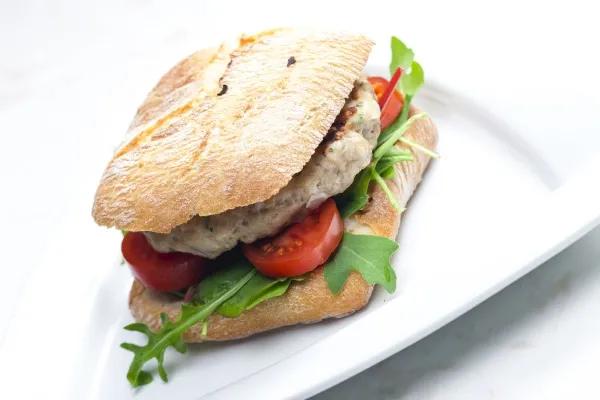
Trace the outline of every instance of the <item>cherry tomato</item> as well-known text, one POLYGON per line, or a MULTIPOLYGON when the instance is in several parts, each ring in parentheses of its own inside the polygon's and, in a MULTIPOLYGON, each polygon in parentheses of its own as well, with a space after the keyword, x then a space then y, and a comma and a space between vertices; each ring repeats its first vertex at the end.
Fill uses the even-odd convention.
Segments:
POLYGON ((207 271, 207 260, 202 257, 190 254, 177 252, 165 253, 159 253, 151 247, 143 233, 139 232, 128 232, 123 239, 121 247, 124 258, 130 265, 133 275, 147 287, 160 291, 175 291, 187 288, 199 282, 207 271))
MULTIPOLYGON (((396 90, 394 90, 386 106, 382 111, 381 118, 381 129, 383 130, 393 123, 401 112, 403 101, 401 94, 396 90)), ((373 88, 381 107, 381 99, 390 83, 384 78, 375 76, 367 78, 373 88)))
POLYGON ((313 270, 327 261, 330 256, 338 246, 342 238, 344 229, 343 222, 334 201, 330 198, 302 221, 291 226, 277 236, 252 243, 243 246, 243 253, 254 266, 263 274, 272 277, 286 277, 297 276, 313 270))

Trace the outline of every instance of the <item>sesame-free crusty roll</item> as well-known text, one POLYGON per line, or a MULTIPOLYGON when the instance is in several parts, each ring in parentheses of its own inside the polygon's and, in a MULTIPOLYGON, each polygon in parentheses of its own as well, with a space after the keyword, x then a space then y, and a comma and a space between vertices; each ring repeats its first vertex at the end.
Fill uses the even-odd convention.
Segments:
POLYGON ((372 46, 372 41, 362 35, 318 32, 290 29, 279 29, 241 38, 233 44, 224 44, 217 48, 199 51, 177 65, 163 77, 140 108, 123 142, 106 168, 96 195, 92 214, 98 224, 130 231, 145 231, 166 233, 195 216, 211 215, 266 200, 283 188, 307 163, 329 130, 362 71, 372 46))
MULTIPOLYGON (((125 138, 106 169, 96 195, 92 214, 99 224, 131 231, 141 231, 167 234, 196 216, 210 216, 266 201, 279 193, 307 164, 326 137, 362 72, 372 45, 370 40, 362 35, 278 29, 239 39, 215 48, 198 51, 175 66, 162 78, 139 109, 125 138)), ((215 314, 209 316, 207 336, 201 336, 201 326, 194 326, 185 333, 184 339, 189 342, 236 339, 276 328, 348 315, 368 304, 372 289, 358 273, 352 273, 340 293, 335 295, 328 289, 321 266, 301 281, 293 282, 285 294, 268 300, 232 319, 215 314)), ((395 239, 402 214, 394 208, 378 185, 372 185, 371 200, 365 209, 344 222, 349 232, 377 235, 395 239)), ((166 312, 172 320, 178 318, 182 302, 171 295, 152 291, 135 280, 130 293, 129 306, 134 317, 156 331, 160 326, 160 314, 166 312)), ((429 161, 428 156, 409 148, 415 160, 395 164, 396 175, 387 182, 401 207, 406 205, 421 179, 429 161)), ((437 137, 436 128, 428 117, 414 122, 405 134, 411 140, 431 149, 435 148, 437 137)))

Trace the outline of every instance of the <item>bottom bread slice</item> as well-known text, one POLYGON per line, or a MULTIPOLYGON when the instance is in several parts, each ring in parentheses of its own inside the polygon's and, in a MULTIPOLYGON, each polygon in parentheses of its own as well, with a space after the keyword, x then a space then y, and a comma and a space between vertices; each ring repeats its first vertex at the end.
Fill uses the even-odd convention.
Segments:
MULTIPOLYGON (((243 338, 261 332, 291 325, 313 323, 329 318, 346 316, 362 308, 368 303, 373 287, 365 282, 359 274, 351 273, 342 291, 336 295, 332 294, 327 286, 323 273, 323 268, 319 267, 307 276, 303 281, 293 282, 284 295, 266 301, 234 318, 229 318, 216 314, 209 317, 207 334, 202 336, 200 324, 195 325, 184 334, 184 340, 188 342, 221 341, 243 338)), ((370 202, 364 211, 346 220, 346 229, 355 233, 375 234, 393 239, 396 237, 402 214, 394 209, 379 186, 373 185, 370 202)), ((165 313, 173 320, 177 319, 180 311, 181 301, 171 295, 159 293, 145 287, 137 279, 133 284, 129 298, 130 310, 137 321, 145 323, 153 330, 160 329, 160 314, 165 313)), ((409 148, 414 153, 414 160, 397 164, 395 176, 387 181, 399 204, 404 208, 420 181, 429 162, 429 156, 409 148)), ((405 134, 409 139, 431 149, 435 148, 437 141, 437 131, 431 119, 425 118, 414 123, 405 134)), ((396 146, 406 149, 402 144, 396 146)))

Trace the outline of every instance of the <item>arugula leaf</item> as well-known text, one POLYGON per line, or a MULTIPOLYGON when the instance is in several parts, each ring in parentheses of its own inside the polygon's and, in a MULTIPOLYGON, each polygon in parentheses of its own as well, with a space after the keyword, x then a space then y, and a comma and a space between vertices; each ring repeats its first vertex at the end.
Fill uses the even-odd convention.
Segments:
MULTIPOLYGON (((269 299, 281 296, 281 295, 285 294, 291 283, 295 279, 282 279, 278 280, 270 280, 272 281, 269 285, 269 287, 264 289, 249 303, 245 307, 242 311, 249 310, 253 308, 259 304, 269 299)), ((265 279, 269 279, 263 276, 261 276, 265 279)), ((234 315, 236 316, 240 314, 234 315)))
POLYGON ((389 67, 390 71, 390 75, 394 75, 395 71, 399 67, 405 70, 410 66, 414 58, 414 52, 403 43, 400 39, 395 36, 391 36, 391 49, 392 55, 390 65, 389 67))
POLYGON ((382 143, 375 148, 373 152, 373 158, 375 162, 378 162, 392 150, 397 142, 413 123, 428 116, 424 113, 420 113, 410 117, 409 119, 396 130, 390 133, 386 141, 382 143))
POLYGON ((409 151, 398 149, 397 147, 393 147, 385 153, 381 158, 376 166, 376 170, 382 177, 386 178, 389 176, 384 176, 386 170, 387 172, 390 168, 393 172, 393 166, 397 163, 403 161, 411 161, 414 159, 413 154, 409 151))
POLYGON ((339 195, 336 202, 338 206, 340 213, 343 218, 346 218, 350 216, 364 208, 368 202, 369 198, 368 191, 370 183, 372 179, 372 167, 368 166, 357 175, 353 183, 346 191, 339 195))
POLYGON ((359 272, 369 284, 380 284, 390 293, 394 291, 396 286, 396 275, 390 264, 390 257, 398 248, 398 244, 394 241, 380 236, 362 235, 357 235, 345 232, 341 243, 333 257, 326 264, 324 270, 324 276, 330 290, 335 294, 339 293, 343 287, 349 275, 353 271, 359 272))
POLYGON ((200 281, 196 288, 192 303, 198 305, 210 304, 219 296, 222 291, 232 286, 250 272, 255 270, 253 266, 244 258, 240 255, 236 255, 232 260, 227 260, 222 267, 218 268, 216 271, 200 281))
POLYGON ((414 61, 411 64, 410 70, 403 75, 400 80, 399 85, 401 90, 406 96, 410 96, 412 98, 423 85, 424 83, 424 72, 422 68, 418 62, 414 61))
POLYGON ((401 67, 404 71, 398 84, 402 92, 406 95, 413 97, 424 82, 424 73, 422 68, 418 62, 414 61, 414 52, 404 44, 401 40, 394 36, 391 37, 391 50, 390 75, 394 75, 397 69, 401 67))
POLYGON ((245 311, 253 308, 260 303, 269 299, 283 295, 289 287, 291 280, 286 278, 278 279, 271 279, 257 272, 245 286, 228 300, 220 306, 217 312, 223 316, 233 318, 238 316, 245 311))
MULTIPOLYGON (((388 200, 395 209, 399 211, 403 211, 403 210, 398 203, 396 199, 394 194, 388 186, 384 179, 380 174, 375 171, 373 174, 373 178, 376 183, 380 186, 388 198, 388 200)), ((385 170, 387 176, 393 172, 385 170)))
POLYGON ((429 149, 418 143, 411 140, 406 137, 400 137, 398 140, 403 143, 426 154, 427 155, 432 158, 436 158, 436 159, 440 157, 439 154, 429 149))
POLYGON ((411 102, 417 92, 424 83, 424 72, 420 64, 415 61, 413 61, 411 65, 410 70, 401 77, 399 85, 404 95, 404 104, 400 115, 397 120, 398 120, 399 124, 403 124, 407 120, 411 102))
MULTIPOLYGON (((136 387, 150 383, 154 379, 150 373, 142 369, 145 363, 155 358, 158 363, 158 374, 165 383, 169 380, 163 363, 165 350, 170 346, 180 353, 185 353, 187 348, 182 337, 184 332, 197 323, 205 321, 217 308, 242 288, 256 273, 256 269, 250 269, 236 281, 230 279, 226 280, 227 284, 212 285, 210 292, 204 299, 205 303, 200 305, 182 304, 181 315, 177 321, 170 321, 165 313, 160 314, 162 325, 158 332, 153 332, 144 323, 133 323, 123 328, 130 331, 135 331, 145 334, 148 338, 146 345, 142 346, 131 343, 122 343, 121 347, 134 353, 134 357, 127 373, 127 378, 132 386, 136 387)), ((219 275, 221 271, 219 271, 213 275, 219 275)), ((229 268, 222 271, 229 272, 229 268)))
POLYGON ((399 129, 403 123, 401 123, 400 118, 399 116, 393 123, 382 131, 379 136, 377 140, 377 147, 386 141, 387 141, 392 133, 399 129))
MULTIPOLYGON (((290 284, 291 280, 286 278, 274 279, 265 276, 257 272, 243 287, 220 306, 216 312, 226 317, 237 317, 243 312, 252 308, 262 302, 274 297, 283 295, 287 290, 290 284)), ((245 258, 240 255, 231 264, 214 274, 209 276, 199 283, 197 287, 193 302, 201 305, 210 302, 214 297, 214 293, 218 293, 222 287, 227 287, 238 280, 250 271, 255 270, 251 263, 245 258)))

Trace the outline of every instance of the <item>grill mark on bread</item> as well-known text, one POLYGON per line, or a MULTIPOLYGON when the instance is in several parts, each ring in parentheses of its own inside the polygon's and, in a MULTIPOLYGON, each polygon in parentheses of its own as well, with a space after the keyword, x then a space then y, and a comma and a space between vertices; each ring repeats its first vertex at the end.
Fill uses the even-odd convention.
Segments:
POLYGON ((217 61, 219 54, 224 54, 228 51, 225 45, 221 45, 217 51, 197 51, 189 57, 181 61, 168 71, 160 80, 157 85, 153 88, 144 104, 138 108, 136 115, 129 128, 132 131, 152 121, 154 115, 161 112, 164 107, 172 102, 176 103, 178 94, 195 85, 197 80, 207 68, 208 66, 217 61), (202 68, 197 68, 198 63, 204 66, 202 68))
MULTIPOLYGON (((251 50, 254 45, 260 42, 268 34, 263 34, 251 37, 243 37, 239 39, 239 47, 230 55, 230 59, 223 73, 219 79, 219 84, 221 87, 221 91, 217 94, 217 98, 215 101, 220 97, 228 92, 230 85, 227 80, 229 72, 236 61, 242 56, 251 50)), ((192 156, 191 161, 183 175, 186 176, 191 173, 197 172, 194 167, 204 152, 210 136, 216 132, 220 132, 224 130, 223 126, 219 125, 212 126, 209 132, 204 137, 198 148, 195 149, 192 156)), ((249 99, 243 109, 241 113, 232 113, 233 120, 228 123, 234 125, 251 111, 255 102, 249 99)))
MULTIPOLYGON (((190 102, 178 108, 172 112, 159 119, 153 124, 142 131, 124 146, 116 153, 115 158, 119 158, 120 157, 137 147, 143 145, 147 138, 152 139, 153 133, 167 123, 172 121, 174 118, 183 116, 191 110, 194 106, 194 102, 190 102)), ((159 138, 170 136, 170 134, 164 135, 157 135, 158 140, 159 138)))
MULTIPOLYGON (((239 42, 240 47, 236 51, 232 53, 230 61, 225 72, 220 80, 220 84, 227 88, 225 92, 230 89, 230 83, 222 83, 227 81, 227 73, 234 62, 246 53, 250 51, 255 44, 260 44, 262 40, 278 30, 274 30, 252 37, 242 37, 239 42)), ((266 91, 265 101, 269 101, 273 98, 279 96, 279 92, 285 91, 288 86, 291 71, 282 76, 279 80, 269 83, 270 89, 266 91)), ((254 105, 260 103, 254 99, 249 99, 240 112, 232 114, 235 123, 239 120, 253 115, 254 105)), ((287 67, 297 62, 294 56, 288 58, 287 63, 287 67)), ((316 111, 316 107, 313 107, 306 112, 311 113, 316 111)), ((296 47, 295 51, 302 48, 296 47)))
MULTIPOLYGON (((201 104, 211 93, 200 92, 198 97, 182 105, 171 112, 164 115, 153 124, 144 129, 125 145, 119 149, 115 155, 115 159, 120 157, 137 147, 142 145, 148 140, 160 140, 172 135, 176 131, 171 129, 154 134, 168 122, 172 120, 176 121, 186 115, 191 110, 201 104)), ((173 91, 183 88, 187 85, 193 84, 195 76, 192 74, 179 74, 183 70, 190 68, 188 59, 186 59, 174 67, 162 78, 153 90, 156 96, 167 95, 168 93, 163 87, 168 86, 173 91), (168 85, 169 80, 174 77, 178 78, 173 85, 168 85)), ((228 85, 221 85, 221 81, 233 63, 235 55, 232 53, 226 68, 219 79, 220 91, 216 96, 220 96, 226 93, 228 89, 228 85)), ((218 59, 219 53, 226 50, 226 45, 221 45, 218 52, 211 55, 207 63, 209 65, 218 59)), ((137 118, 133 121, 132 127, 139 126, 147 118, 143 118, 137 122, 137 118)), ((138 109, 138 114, 146 115, 146 111, 143 106, 138 109)), ((242 42, 240 38, 240 46, 242 42)))

